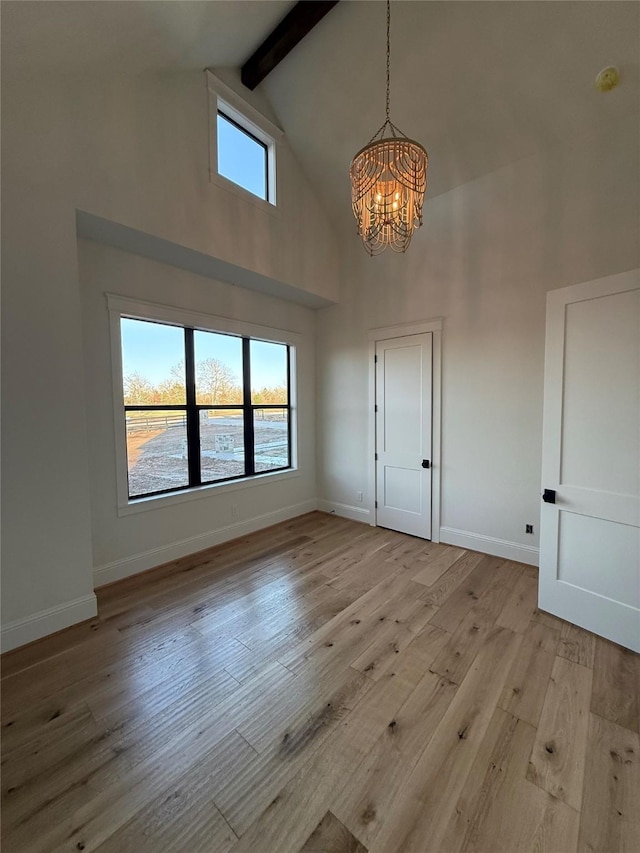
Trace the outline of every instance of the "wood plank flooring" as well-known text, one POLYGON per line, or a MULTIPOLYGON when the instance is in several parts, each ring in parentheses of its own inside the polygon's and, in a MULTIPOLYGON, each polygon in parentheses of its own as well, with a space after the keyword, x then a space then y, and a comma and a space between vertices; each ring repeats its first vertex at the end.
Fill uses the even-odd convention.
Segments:
POLYGON ((241 853, 499 853, 640 853, 640 657, 536 609, 537 571, 530 567, 317 513, 313 513, 98 590, 99 618, 2 657, 2 850, 6 853, 241 853))

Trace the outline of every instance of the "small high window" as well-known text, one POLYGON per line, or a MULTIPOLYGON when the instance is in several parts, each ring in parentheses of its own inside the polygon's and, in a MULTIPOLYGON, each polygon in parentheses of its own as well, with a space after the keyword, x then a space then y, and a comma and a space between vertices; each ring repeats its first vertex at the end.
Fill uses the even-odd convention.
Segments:
POLYGON ((268 146, 239 124, 219 110, 217 116, 217 137, 218 173, 229 180, 262 199, 268 200, 269 170, 268 146))
POLYGON ((272 214, 277 213, 277 177, 276 173, 278 146, 284 134, 280 128, 207 69, 207 80, 209 107, 209 177, 211 182, 241 197, 263 210, 272 214))

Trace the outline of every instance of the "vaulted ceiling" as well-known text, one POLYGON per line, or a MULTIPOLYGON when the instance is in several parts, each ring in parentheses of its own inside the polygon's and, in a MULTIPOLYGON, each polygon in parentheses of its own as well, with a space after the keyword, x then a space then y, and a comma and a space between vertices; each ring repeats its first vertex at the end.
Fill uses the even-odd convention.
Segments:
MULTIPOLYGON (((556 143, 589 134, 595 123, 610 122, 613 129, 619 116, 638 114, 639 3, 596 2, 393 2, 391 30, 391 118, 408 136, 421 142, 430 154, 427 199, 556 143), (601 68, 613 64, 619 66, 624 81, 618 89, 604 95, 595 89, 594 80, 601 68)), ((350 215, 348 173, 350 158, 367 142, 384 120, 385 52, 385 4, 381 2, 341 2, 262 84, 306 172, 328 205, 350 215)))
POLYGON ((174 67, 200 69, 213 65, 234 66, 242 64, 293 5, 292 0, 203 0, 80 0, 37 0, 33 2, 9 0, 0 5, 3 34, 2 68, 5 79, 35 76, 100 73, 125 75, 142 71, 174 67))
MULTIPOLYGON (((633 2, 451 2, 392 2, 391 116, 407 135, 425 144, 430 157, 428 198, 562 141, 585 137, 602 121, 614 128, 625 117, 637 120, 640 4, 633 2), (607 95, 596 91, 593 82, 598 71, 613 63, 622 71, 622 86, 607 95)), ((127 74, 158 68, 199 68, 241 65, 292 6, 288 0, 220 2, 3 2, 3 74, 6 80, 29 75, 102 73, 127 74)), ((342 0, 260 85, 325 208, 349 221, 348 167, 352 155, 367 142, 384 120, 385 46, 385 4, 379 0, 342 0)))

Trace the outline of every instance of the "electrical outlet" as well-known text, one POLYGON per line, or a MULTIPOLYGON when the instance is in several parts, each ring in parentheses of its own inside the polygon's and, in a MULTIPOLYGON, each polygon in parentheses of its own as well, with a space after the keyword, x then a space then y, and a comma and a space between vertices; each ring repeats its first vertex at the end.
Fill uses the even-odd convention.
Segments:
POLYGON ((357 503, 358 502, 363 502, 363 492, 361 491, 357 491, 356 496, 357 503))
POLYGON ((236 504, 232 504, 231 507, 231 514, 233 518, 237 517, 238 511, 238 505, 236 504))
POLYGON ((533 524, 526 524, 525 526, 525 530, 526 534, 532 534, 534 533, 534 529, 533 524))

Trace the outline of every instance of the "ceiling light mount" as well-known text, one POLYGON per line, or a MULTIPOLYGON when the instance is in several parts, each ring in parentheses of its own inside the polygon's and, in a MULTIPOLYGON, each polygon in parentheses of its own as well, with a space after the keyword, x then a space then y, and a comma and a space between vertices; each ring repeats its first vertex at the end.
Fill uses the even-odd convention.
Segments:
POLYGON ((365 249, 371 255, 377 255, 389 246, 395 251, 404 252, 409 246, 414 230, 422 225, 422 206, 426 187, 427 153, 423 146, 407 137, 390 119, 390 0, 387 0, 386 91, 386 120, 366 146, 357 153, 351 163, 350 172, 353 211, 365 249))

